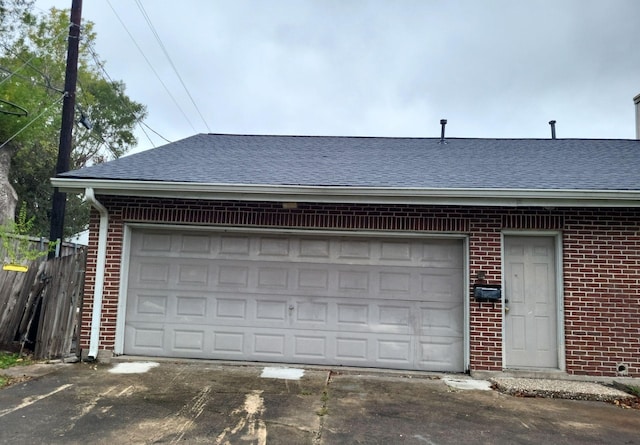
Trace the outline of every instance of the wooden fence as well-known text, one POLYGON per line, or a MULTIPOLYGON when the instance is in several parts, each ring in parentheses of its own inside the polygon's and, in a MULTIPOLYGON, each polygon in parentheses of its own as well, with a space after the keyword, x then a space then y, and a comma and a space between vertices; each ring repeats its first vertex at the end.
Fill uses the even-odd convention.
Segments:
POLYGON ((84 275, 86 259, 86 248, 82 246, 67 246, 61 251, 64 256, 48 260, 44 258, 30 262, 28 272, 19 272, 0 270, 0 347, 12 350, 30 349, 36 359, 50 359, 64 357, 76 352, 79 311, 81 307, 84 282, 84 275))

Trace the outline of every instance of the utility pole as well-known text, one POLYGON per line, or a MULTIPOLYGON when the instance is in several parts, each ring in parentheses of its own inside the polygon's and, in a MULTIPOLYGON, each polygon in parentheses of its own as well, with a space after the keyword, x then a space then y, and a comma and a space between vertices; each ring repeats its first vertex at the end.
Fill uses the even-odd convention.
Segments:
MULTIPOLYGON (((81 19, 82 0, 72 0, 70 19, 71 23, 69 29, 67 58, 66 65, 64 94, 62 110, 62 117, 58 155, 55 174, 58 175, 69 170, 72 147, 72 134, 74 123, 76 89, 81 19)), ((66 193, 61 193, 57 187, 53 190, 50 233, 49 241, 63 240, 64 224, 66 205, 66 193)), ((49 258, 55 257, 55 251, 49 253, 49 258)))

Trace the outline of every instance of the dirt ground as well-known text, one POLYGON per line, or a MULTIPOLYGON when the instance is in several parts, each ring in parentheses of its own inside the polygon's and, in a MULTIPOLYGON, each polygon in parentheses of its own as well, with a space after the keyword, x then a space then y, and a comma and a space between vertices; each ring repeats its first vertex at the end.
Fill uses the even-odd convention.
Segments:
POLYGON ((440 375, 417 373, 371 372, 338 368, 304 368, 195 361, 191 362, 162 362, 124 368, 127 373, 113 373, 120 364, 100 365, 81 363, 61 366, 0 391, 0 443, 97 444, 131 443, 280 444, 405 444, 513 443, 598 444, 607 443, 640 444, 640 411, 622 408, 611 403, 514 397, 494 391, 458 390, 446 385, 440 375))

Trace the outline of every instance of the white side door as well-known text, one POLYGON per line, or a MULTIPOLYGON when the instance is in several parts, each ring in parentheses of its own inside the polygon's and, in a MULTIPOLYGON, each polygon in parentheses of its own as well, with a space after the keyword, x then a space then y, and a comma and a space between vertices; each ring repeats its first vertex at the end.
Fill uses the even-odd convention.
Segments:
POLYGON ((505 236, 504 292, 505 306, 504 322, 505 326, 505 367, 513 369, 524 368, 558 369, 557 316, 555 238, 544 236, 505 236))

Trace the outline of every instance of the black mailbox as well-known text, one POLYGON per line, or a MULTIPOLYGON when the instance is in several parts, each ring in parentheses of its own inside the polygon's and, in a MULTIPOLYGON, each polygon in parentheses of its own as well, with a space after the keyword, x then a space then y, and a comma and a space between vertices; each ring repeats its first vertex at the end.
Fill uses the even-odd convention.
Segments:
POLYGON ((501 302, 501 285, 475 284, 474 287, 474 297, 476 301, 487 302, 501 302))

